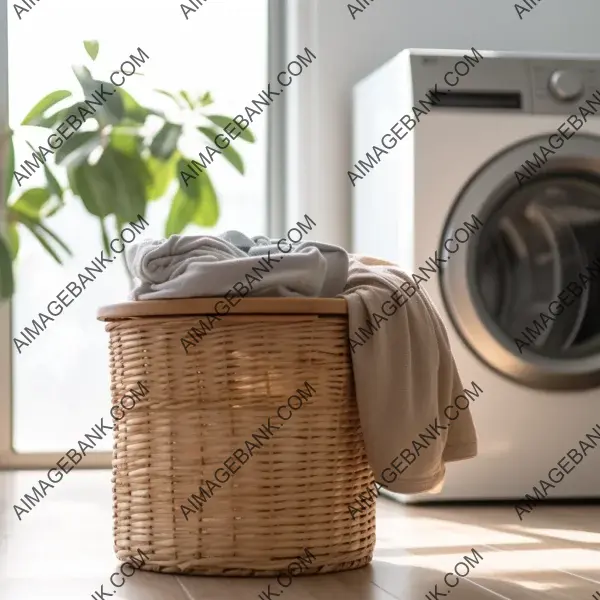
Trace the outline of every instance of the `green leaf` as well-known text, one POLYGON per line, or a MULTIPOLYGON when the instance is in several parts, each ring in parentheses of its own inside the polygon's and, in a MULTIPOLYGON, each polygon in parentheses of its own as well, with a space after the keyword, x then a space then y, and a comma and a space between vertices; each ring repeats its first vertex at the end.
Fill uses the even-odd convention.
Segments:
POLYGON ((125 129, 114 128, 110 134, 110 146, 116 150, 125 154, 134 156, 140 153, 142 145, 142 139, 140 135, 128 133, 125 129))
POLYGON ((52 195, 56 196, 60 200, 60 204, 64 204, 63 192, 62 188, 49 168, 44 163, 44 167, 48 189, 52 195))
POLYGON ((72 69, 86 96, 93 93, 96 89, 96 83, 91 74, 90 70, 86 66, 82 65, 73 65, 72 69))
POLYGON ((112 183, 112 178, 110 173, 105 173, 103 168, 102 161, 98 161, 100 162, 92 167, 85 162, 73 168, 68 169, 69 180, 71 183, 71 188, 81 199, 85 207, 90 214, 102 218, 113 213, 114 189, 112 183))
POLYGON ((156 158, 163 159, 165 160, 171 157, 177 148, 177 144, 182 131, 182 126, 166 122, 154 138, 150 146, 150 153, 156 158))
POLYGON ((206 172, 203 172, 199 175, 198 180, 200 189, 199 202, 193 218, 193 222, 198 225, 204 227, 212 227, 216 225, 219 219, 219 206, 216 193, 210 178, 206 172))
MULTIPOLYGON (((114 119, 111 114, 107 119, 106 114, 106 106, 100 107, 93 104, 89 105, 84 102, 77 102, 67 107, 59 110, 49 115, 35 119, 29 124, 50 129, 54 129, 66 120, 71 114, 83 121, 83 117, 79 111, 80 107, 84 109, 91 115, 86 115, 86 123, 93 119, 102 126, 111 123, 114 119)), ((119 102, 123 101, 119 97, 119 102)), ((95 98, 93 102, 98 102, 95 98)))
POLYGON ((98 93, 97 98, 104 102, 102 107, 95 107, 96 113, 100 117, 95 117, 98 121, 101 127, 106 124, 118 125, 125 116, 124 102, 122 97, 117 91, 113 84, 99 80, 94 80, 97 85, 94 91, 100 92, 101 88, 105 97, 103 101, 98 93))
POLYGON ((10 251, 4 239, 0 235, 0 298, 7 299, 11 297, 14 291, 14 283, 10 251))
POLYGON ((62 265, 63 261, 57 253, 43 237, 33 226, 23 223, 31 232, 38 241, 43 247, 54 259, 58 264, 62 265))
POLYGON ((180 158, 180 154, 176 151, 168 161, 162 161, 151 156, 146 159, 146 164, 150 177, 150 181, 147 187, 147 197, 149 201, 161 199, 167 192, 170 185, 173 180, 177 175, 175 168, 177 162, 180 158))
POLYGON ((179 188, 172 200, 170 210, 165 227, 165 236, 168 237, 174 234, 179 234, 185 227, 191 223, 197 207, 194 201, 187 196, 181 188, 179 188))
MULTIPOLYGON (((65 207, 64 202, 60 200, 56 200, 48 205, 47 210, 44 211, 43 218, 48 218, 56 214, 60 210, 65 207)), ((52 197, 55 198, 55 196, 52 197)))
POLYGON ((81 196, 77 187, 77 178, 76 176, 77 168, 67 169, 67 177, 69 184, 70 189, 75 196, 81 196))
POLYGON ((13 133, 12 131, 8 133, 7 163, 6 170, 4 175, 5 177, 5 195, 3 201, 5 203, 7 203, 9 198, 13 183, 15 166, 14 161, 14 150, 13 133))
POLYGON ((110 242, 104 219, 99 219, 100 223, 101 232, 101 236, 103 248, 109 255, 112 254, 109 244, 110 242))
POLYGON ((186 91, 180 91, 179 93, 180 95, 185 101, 189 107, 189 108, 193 110, 194 109, 194 105, 190 97, 186 91))
POLYGON ((71 96, 71 92, 64 90, 59 90, 50 93, 40 100, 30 111, 22 121, 20 125, 35 125, 35 121, 43 116, 44 113, 50 108, 59 102, 71 96))
POLYGON ((149 180, 149 176, 145 164, 138 154, 132 156, 122 153, 109 145, 94 168, 98 167, 100 176, 105 177, 112 190, 112 213, 122 220, 127 221, 135 219, 137 215, 145 213, 146 203, 146 187, 149 180))
POLYGON ((117 93, 114 84, 99 80, 95 80, 87 67, 80 65, 76 65, 71 68, 76 76, 80 84, 87 99, 93 98, 94 103, 103 102, 102 106, 92 105, 92 109, 96 111, 94 117, 102 127, 108 124, 117 124, 124 118, 124 105, 122 97, 117 93), (94 97, 94 93, 102 91, 104 95, 104 99, 98 94, 94 97))
POLYGON ((42 223, 38 216, 33 216, 13 205, 8 209, 11 216, 11 222, 17 222, 22 224, 29 229, 32 233, 55 259, 58 263, 62 264, 61 260, 56 254, 52 248, 50 248, 48 242, 44 239, 42 234, 50 238, 65 251, 67 255, 72 255, 71 250, 59 236, 42 223))
POLYGON ((8 248, 10 252, 12 261, 16 259, 19 249, 19 235, 18 231, 17 224, 13 222, 8 225, 6 232, 6 240, 8 248))
MULTIPOLYGON (((230 144, 226 147, 220 149, 225 159, 243 175, 244 173, 244 164, 242 159, 238 152, 230 144)), ((214 143, 214 138, 218 135, 217 131, 211 128, 202 127, 198 127, 198 130, 202 132, 210 141, 214 143)))
POLYGON ((254 136, 249 128, 242 130, 233 122, 231 118, 221 115, 206 115, 206 118, 216 125, 222 129, 233 123, 235 129, 240 130, 239 137, 244 140, 250 143, 254 143, 255 139, 254 136))
POLYGON ((99 41, 94 40, 83 41, 86 51, 92 60, 95 60, 98 54, 99 48, 99 41))
POLYGON ((122 99, 124 110, 124 118, 129 119, 136 123, 141 124, 145 123, 146 118, 151 114, 151 111, 141 105, 127 92, 123 88, 119 88, 118 93, 122 99))
POLYGON ((36 225, 48 236, 53 239, 55 243, 59 245, 69 256, 72 256, 72 252, 70 248, 66 244, 59 236, 40 221, 36 225))
POLYGON ((26 191, 11 205, 10 209, 11 209, 33 219, 39 220, 40 214, 42 208, 50 198, 50 194, 48 190, 44 188, 33 188, 26 191))
MULTIPOLYGON (((195 208, 191 220, 191 222, 204 227, 212 227, 218 222, 219 214, 219 208, 216 193, 209 176, 206 172, 201 172, 196 178, 189 181, 187 187, 181 188, 184 194, 192 201, 195 208)), ((187 161, 183 158, 178 165, 178 171, 185 169, 187 161)))
POLYGON ((214 101, 210 92, 207 92, 197 99, 201 107, 204 107, 214 103, 214 101))
POLYGON ((55 159, 56 164, 67 168, 77 166, 86 161, 92 151, 102 143, 99 131, 87 131, 85 132, 76 132, 68 139, 63 144, 56 152, 55 159))
POLYGON ((172 93, 165 90, 159 89, 155 89, 154 91, 164 96, 165 96, 174 101, 178 108, 183 109, 185 108, 185 105, 181 103, 181 102, 178 97, 173 94, 172 93))
POLYGON ((84 103, 76 103, 68 107, 59 110, 47 116, 34 118, 29 125, 47 128, 54 129, 63 122, 70 114, 79 114, 75 109, 81 104, 86 104, 84 103))
MULTIPOLYGON (((51 194, 56 196, 60 202, 60 204, 64 204, 63 196, 63 192, 62 188, 49 168, 44 161, 43 166, 45 173, 47 184, 48 189, 51 194)), ((31 143, 27 142, 28 145, 33 152, 37 151, 36 150, 31 143)), ((57 209, 53 211, 56 212, 57 209)))

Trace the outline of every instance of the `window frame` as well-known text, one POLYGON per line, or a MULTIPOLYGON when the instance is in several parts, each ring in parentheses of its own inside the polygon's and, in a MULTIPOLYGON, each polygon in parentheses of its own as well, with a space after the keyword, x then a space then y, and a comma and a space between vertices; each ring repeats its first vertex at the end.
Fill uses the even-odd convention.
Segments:
MULTIPOLYGON (((12 336, 12 302, 2 302, 0 306, 0 470, 27 469, 50 469, 64 454, 58 452, 28 453, 16 452, 13 445, 13 375, 12 364, 13 356, 11 344, 12 336)), ((286 222, 285 179, 286 100, 284 96, 270 108, 267 118, 267 183, 266 187, 267 235, 279 238, 286 222)), ((266 80, 279 70, 286 54, 286 23, 287 3, 279 0, 268 0, 268 15, 267 40, 268 48, 266 80)), ((9 130, 8 81, 8 1, 0 0, 0 132, 9 130)), ((7 144, 4 136, 0 133, 0 228, 4 231, 4 212, 5 208, 4 187, 7 144)), ((112 467, 112 452, 91 452, 80 468, 89 469, 107 469, 112 467)))

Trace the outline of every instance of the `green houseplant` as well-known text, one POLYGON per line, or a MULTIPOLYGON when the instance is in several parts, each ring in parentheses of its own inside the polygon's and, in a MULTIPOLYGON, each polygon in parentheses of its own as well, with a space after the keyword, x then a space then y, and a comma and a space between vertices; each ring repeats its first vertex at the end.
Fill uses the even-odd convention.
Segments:
MULTIPOLYGON (((141 105, 121 86, 91 118, 56 151, 53 166, 47 160, 42 164, 46 186, 21 190, 14 185, 15 177, 20 177, 14 154, 13 131, 3 134, 1 142, 7 145, 8 161, 4 193, 5 228, 0 237, 0 298, 10 298, 14 291, 13 262, 19 251, 19 228, 27 228, 42 246, 58 263, 62 264, 62 256, 71 254, 68 243, 53 232, 47 221, 66 206, 66 200, 82 202, 87 212, 98 219, 103 246, 108 251, 109 231, 116 231, 124 224, 145 213, 148 203, 162 199, 172 202, 164 230, 164 236, 180 233, 190 224, 208 227, 215 225, 219 216, 218 196, 206 170, 184 186, 180 179, 180 173, 191 160, 180 153, 180 142, 184 136, 197 137, 196 146, 214 139, 232 119, 224 115, 206 113, 213 101, 209 91, 198 98, 185 91, 174 93, 163 90, 153 90, 173 101, 175 118, 167 118, 163 111, 141 105)), ((52 131, 82 104, 79 100, 68 106, 59 108, 73 94, 66 90, 58 90, 48 94, 35 105, 20 125, 40 127, 52 131)), ((87 66, 77 64, 73 69, 85 97, 104 85, 110 88, 115 87, 93 77, 87 66)), ((231 145, 221 152, 224 158, 243 175, 245 163, 231 145)), ((100 49, 97 41, 84 41, 84 47, 91 60, 95 60, 100 49)), ((239 138, 253 144, 254 136, 247 128, 239 138)), ((37 150, 28 143, 32 151, 37 150)))

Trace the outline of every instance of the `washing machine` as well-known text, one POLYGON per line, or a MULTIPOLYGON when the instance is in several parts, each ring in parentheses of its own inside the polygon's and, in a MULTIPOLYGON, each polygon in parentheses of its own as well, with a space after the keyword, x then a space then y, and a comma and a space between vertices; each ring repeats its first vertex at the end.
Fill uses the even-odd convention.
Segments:
POLYGON ((405 50, 357 84, 353 92, 353 150, 348 176, 352 199, 353 251, 392 260, 408 273, 424 274, 420 266, 436 267, 436 273, 420 284, 431 297, 445 324, 463 384, 471 390, 474 382, 483 391, 470 404, 478 436, 479 454, 474 459, 448 464, 443 492, 398 498, 413 502, 444 500, 517 499, 533 492, 561 460, 569 473, 546 494, 548 499, 600 497, 600 403, 600 57, 537 55, 472 50, 462 51, 405 50), (579 464, 563 459, 572 448, 580 451, 582 439, 590 446, 579 464))

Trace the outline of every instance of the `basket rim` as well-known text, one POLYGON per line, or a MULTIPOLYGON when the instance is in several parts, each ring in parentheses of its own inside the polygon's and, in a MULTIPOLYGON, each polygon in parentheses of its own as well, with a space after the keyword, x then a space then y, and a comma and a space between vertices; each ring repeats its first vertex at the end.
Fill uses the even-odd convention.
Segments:
POLYGON ((223 297, 211 297, 209 298, 192 298, 138 301, 132 301, 102 306, 97 311, 97 321, 108 321, 139 317, 154 317, 197 315, 207 315, 211 314, 225 316, 224 312, 218 312, 216 306, 220 301, 230 308, 228 314, 246 315, 257 314, 295 315, 304 314, 346 315, 348 312, 346 299, 342 298, 290 298, 276 297, 242 298, 236 297, 232 299, 238 301, 235 306, 231 306, 223 297))

